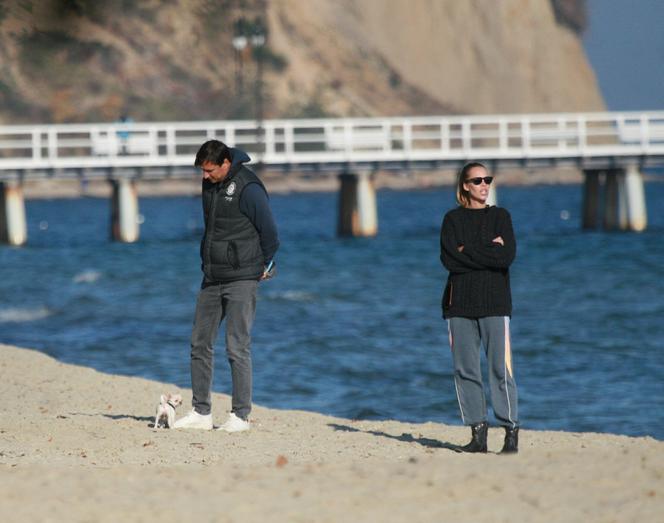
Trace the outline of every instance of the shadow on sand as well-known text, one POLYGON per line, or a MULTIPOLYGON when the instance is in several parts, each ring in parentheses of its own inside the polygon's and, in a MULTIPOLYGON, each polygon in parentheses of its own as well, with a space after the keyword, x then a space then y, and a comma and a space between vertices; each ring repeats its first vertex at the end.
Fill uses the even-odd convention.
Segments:
MULTIPOLYGON (((154 422, 154 416, 149 417, 143 416, 137 416, 126 414, 108 414, 92 413, 72 412, 68 414, 71 416, 86 416, 93 417, 100 416, 115 420, 128 419, 132 419, 137 421, 148 422, 154 422)), ((67 416, 58 415, 58 419, 66 419, 67 416)))
POLYGON ((395 435, 380 431, 374 431, 372 430, 366 431, 345 425, 330 423, 327 425, 337 431, 352 432, 359 432, 396 440, 407 443, 416 443, 429 448, 442 448, 454 451, 455 452, 462 452, 461 446, 446 442, 434 439, 421 437, 415 437, 411 434, 403 433, 400 435, 395 435))

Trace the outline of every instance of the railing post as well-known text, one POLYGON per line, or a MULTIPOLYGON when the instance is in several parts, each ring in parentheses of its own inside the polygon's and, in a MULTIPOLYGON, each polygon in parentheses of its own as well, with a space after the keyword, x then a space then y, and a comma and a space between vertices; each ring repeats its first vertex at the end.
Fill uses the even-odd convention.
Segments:
POLYGON ((472 156, 471 151, 472 147, 471 146, 471 135, 470 128, 471 124, 469 120, 465 119, 462 122, 462 149, 466 156, 472 156))
POLYGON ((228 124, 225 128, 225 136, 223 141, 229 146, 234 146, 235 144, 235 127, 228 124))
POLYGON ((449 151, 450 147, 450 143, 449 120, 444 119, 440 122, 441 132, 441 151, 449 151))
POLYGON ((391 152, 392 148, 392 143, 391 126, 390 121, 384 120, 381 125, 382 133, 385 139, 383 146, 383 153, 387 153, 391 152))
POLYGON ((32 160, 37 160, 41 159, 42 155, 41 144, 41 132, 38 130, 32 130, 32 154, 31 156, 32 160))
POLYGON ((57 149, 57 132, 55 128, 49 126, 48 133, 48 154, 49 160, 54 160, 58 158, 57 149))
POLYGON ((0 241, 7 244, 15 246, 23 245, 27 240, 27 229, 25 208, 21 182, 0 182, 0 241))
POLYGON ((176 131, 173 126, 169 126, 166 130, 166 148, 168 156, 175 156, 177 152, 176 131))
POLYGON ((526 158, 530 156, 531 139, 530 134, 530 125, 529 120, 525 117, 521 117, 521 134, 522 132, 521 141, 523 156, 526 158))
POLYGON ((265 151, 265 156, 269 158, 273 156, 276 150, 275 145, 275 130, 274 125, 268 123, 264 123, 264 129, 265 151))
POLYGON ((559 150, 563 151, 567 149, 566 125, 566 121, 561 116, 557 120, 557 129, 559 134, 558 139, 558 143, 557 145, 559 150))
POLYGON ((586 141, 587 135, 586 120, 582 115, 578 115, 577 120, 578 146, 580 152, 583 154, 583 150, 585 149, 587 140, 586 141))
POLYGON ((344 154, 346 155, 346 159, 350 159, 351 155, 353 151, 353 127, 351 121, 344 121, 344 154))
POLYGON ((412 123, 409 119, 403 122, 403 130, 402 128, 403 136, 403 149, 405 154, 412 152, 412 123))
POLYGON ((499 148, 502 152, 506 152, 508 148, 508 126, 506 121, 503 117, 499 121, 499 148))
POLYGON ((649 124, 647 115, 643 114, 640 117, 640 126, 641 150, 645 153, 647 150, 650 141, 648 124, 649 124))
POLYGON ((287 160, 291 162, 295 151, 294 136, 294 131, 292 123, 286 123, 284 126, 284 148, 287 160))
POLYGON ((158 131, 156 127, 150 127, 148 131, 148 137, 150 144, 150 149, 149 156, 156 159, 159 155, 159 150, 158 131))

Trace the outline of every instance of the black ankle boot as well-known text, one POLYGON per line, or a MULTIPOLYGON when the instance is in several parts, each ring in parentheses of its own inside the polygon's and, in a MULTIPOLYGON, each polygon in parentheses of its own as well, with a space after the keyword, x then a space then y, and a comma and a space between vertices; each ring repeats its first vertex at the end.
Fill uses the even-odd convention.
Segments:
POLYGON ((460 447, 460 451, 471 453, 487 453, 488 422, 482 422, 478 424, 471 425, 472 435, 472 439, 467 445, 460 447))
POLYGON ((519 427, 505 427, 505 436, 504 445, 500 453, 503 454, 512 454, 518 452, 518 439, 519 427))

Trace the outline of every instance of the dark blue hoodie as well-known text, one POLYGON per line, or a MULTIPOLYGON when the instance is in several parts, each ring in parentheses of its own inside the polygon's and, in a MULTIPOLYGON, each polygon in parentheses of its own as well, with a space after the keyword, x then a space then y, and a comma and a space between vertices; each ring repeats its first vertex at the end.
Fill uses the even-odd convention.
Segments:
POLYGON ((260 278, 264 268, 273 258, 279 246, 278 234, 272 214, 266 189, 258 177, 244 165, 251 159, 246 153, 238 149, 230 148, 231 166, 229 173, 225 179, 217 183, 203 180, 202 197, 205 225, 205 231, 201 244, 202 267, 207 282, 225 282, 260 278))

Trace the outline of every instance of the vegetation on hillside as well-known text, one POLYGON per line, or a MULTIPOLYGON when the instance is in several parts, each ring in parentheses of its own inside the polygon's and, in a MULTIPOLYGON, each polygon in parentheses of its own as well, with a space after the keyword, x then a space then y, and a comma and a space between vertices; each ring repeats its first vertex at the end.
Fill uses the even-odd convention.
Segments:
MULTIPOLYGON (((290 58, 273 46, 270 38, 267 11, 269 0, 95 0, 0 0, 0 123, 115 121, 124 115, 145 121, 220 119, 240 119, 262 117, 316 117, 351 114, 369 114, 372 109, 366 103, 366 93, 373 90, 372 82, 380 82, 383 96, 388 92, 414 113, 458 111, 449 103, 436 99, 398 72, 377 49, 366 53, 366 62, 373 72, 355 72, 345 78, 341 75, 326 88, 314 86, 306 92, 276 87, 273 79, 290 72, 290 58), (328 91, 351 101, 346 105, 330 103, 328 91), (364 84, 364 98, 358 95, 358 80, 364 84), (355 107, 350 114, 346 106, 355 107)), ((579 33, 586 27, 585 0, 550 0, 558 22, 579 33)), ((363 63, 349 63, 348 67, 361 68, 363 63)))

